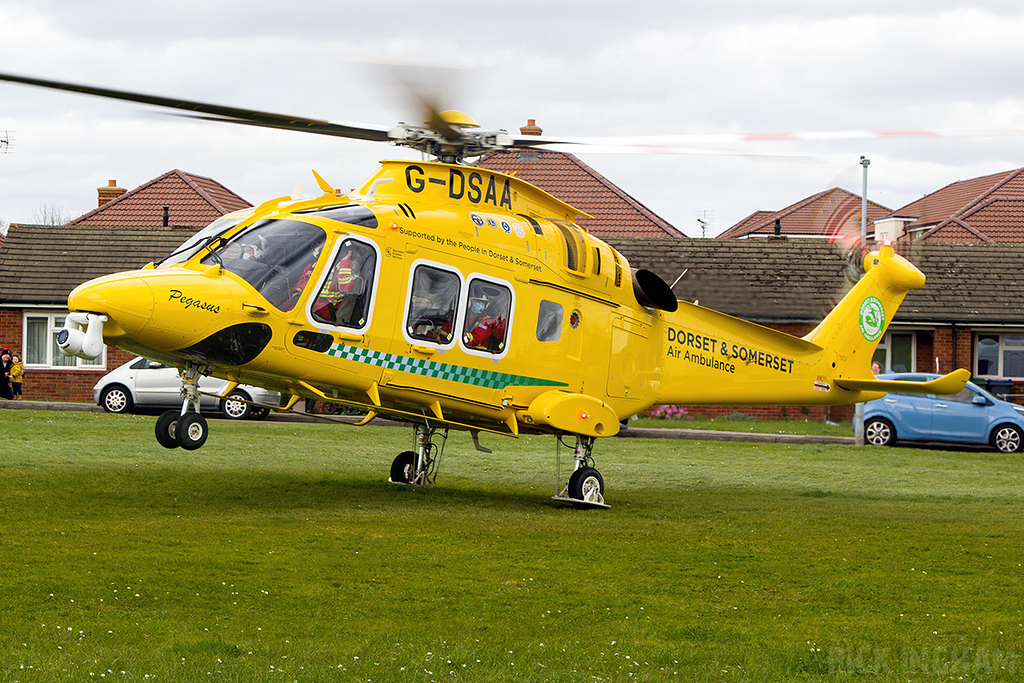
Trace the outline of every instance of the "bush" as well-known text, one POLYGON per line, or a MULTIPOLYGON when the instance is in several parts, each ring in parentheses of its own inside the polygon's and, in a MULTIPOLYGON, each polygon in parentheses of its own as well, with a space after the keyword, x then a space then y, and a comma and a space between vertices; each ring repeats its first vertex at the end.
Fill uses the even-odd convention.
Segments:
POLYGON ((685 407, 674 405, 656 405, 644 411, 644 415, 652 418, 675 419, 677 420, 682 419, 691 420, 693 418, 685 407))

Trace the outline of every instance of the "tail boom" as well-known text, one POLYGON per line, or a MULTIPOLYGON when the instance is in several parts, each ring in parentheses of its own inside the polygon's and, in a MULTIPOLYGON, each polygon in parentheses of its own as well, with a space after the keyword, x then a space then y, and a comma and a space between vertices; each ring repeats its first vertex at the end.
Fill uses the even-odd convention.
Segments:
MULTIPOLYGON (((876 382, 870 368, 873 353, 908 290, 922 287, 926 278, 917 268, 886 245, 865 257, 865 275, 810 334, 800 338, 694 305, 681 303, 678 312, 664 317, 665 328, 660 351, 660 382, 655 385, 656 403, 683 404, 712 404, 837 405, 877 399, 893 388, 876 382)), ((960 390, 969 373, 961 370, 940 385, 944 389, 960 390)), ((899 390, 922 391, 918 384, 899 390)))

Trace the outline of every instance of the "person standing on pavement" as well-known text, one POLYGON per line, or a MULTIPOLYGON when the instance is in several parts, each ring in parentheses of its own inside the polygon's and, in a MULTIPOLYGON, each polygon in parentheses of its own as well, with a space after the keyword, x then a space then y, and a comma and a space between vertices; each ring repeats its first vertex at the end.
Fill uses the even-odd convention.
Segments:
POLYGON ((5 348, 0 355, 0 398, 10 400, 14 399, 11 385, 11 375, 12 361, 9 349, 5 348))

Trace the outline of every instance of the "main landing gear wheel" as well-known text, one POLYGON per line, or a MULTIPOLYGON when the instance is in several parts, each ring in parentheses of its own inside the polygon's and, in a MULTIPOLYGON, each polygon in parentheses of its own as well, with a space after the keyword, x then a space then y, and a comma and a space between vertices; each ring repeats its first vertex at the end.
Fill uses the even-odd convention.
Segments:
MULTIPOLYGON (((574 451, 574 469, 563 489, 558 495, 553 496, 553 500, 570 504, 579 509, 600 508, 605 509, 611 507, 604 503, 604 482, 602 476, 593 465, 592 451, 595 438, 577 435, 574 451)), ((560 454, 556 459, 556 478, 560 469, 560 454)), ((563 443, 560 436, 558 442, 559 450, 563 443)))
POLYGON ((439 434, 440 430, 419 424, 416 428, 416 449, 402 452, 394 460, 391 467, 389 482, 399 484, 417 486, 431 486, 435 484, 440 460, 447 437, 448 432, 446 428, 439 434), (443 440, 439 449, 432 441, 435 436, 440 436, 443 440))
POLYGON ((164 447, 170 449, 177 448, 179 444, 176 437, 176 425, 180 415, 180 411, 176 410, 170 410, 161 414, 156 421, 155 434, 158 443, 164 447))
POLYGON ((178 419, 175 431, 175 435, 179 446, 187 450, 195 450, 201 447, 205 443, 208 436, 208 426, 206 418, 197 413, 187 413, 178 419))
POLYGON ((414 478, 416 455, 415 451, 404 451, 395 458, 391 466, 390 479, 391 483, 404 484, 411 484, 414 478))
POLYGON ((574 472, 570 477, 568 484, 569 497, 590 504, 603 504, 604 483, 599 471, 592 467, 582 467, 574 472))

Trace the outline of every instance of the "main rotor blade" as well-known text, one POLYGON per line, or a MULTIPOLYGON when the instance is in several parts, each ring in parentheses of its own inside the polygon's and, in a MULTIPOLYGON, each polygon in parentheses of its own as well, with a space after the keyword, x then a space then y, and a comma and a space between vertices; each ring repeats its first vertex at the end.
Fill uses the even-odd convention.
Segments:
POLYGON ((292 116, 165 97, 43 79, 0 73, 0 80, 50 89, 61 90, 106 98, 139 103, 178 110, 182 116, 200 119, 314 133, 370 141, 388 141, 388 128, 369 126, 292 116))
POLYGON ((736 145, 747 145, 760 142, 818 142, 905 139, 940 139, 1024 136, 1024 128, 997 128, 989 129, 873 130, 824 131, 810 132, 712 134, 653 136, 631 136, 560 138, 533 136, 514 136, 511 146, 519 148, 560 146, 565 147, 587 147, 587 151, 672 154, 730 154, 745 155, 749 152, 732 149, 710 148, 706 146, 723 144, 736 145))

